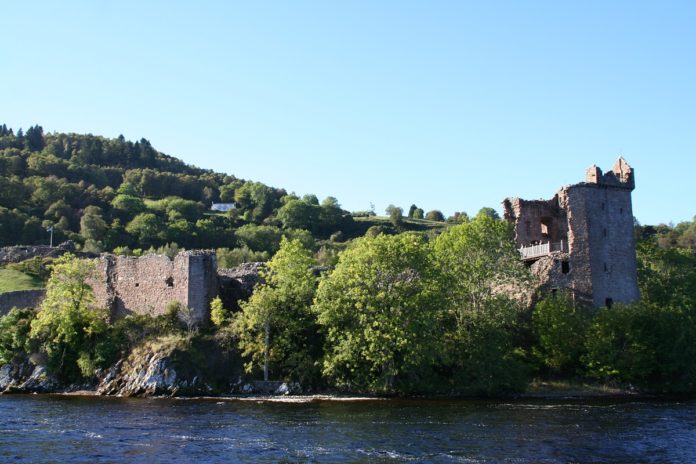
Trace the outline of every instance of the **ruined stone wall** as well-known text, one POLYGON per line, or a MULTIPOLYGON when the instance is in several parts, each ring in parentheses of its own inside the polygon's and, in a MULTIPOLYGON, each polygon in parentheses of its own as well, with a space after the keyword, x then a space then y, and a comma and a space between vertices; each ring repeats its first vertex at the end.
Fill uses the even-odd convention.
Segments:
POLYGON ((612 169, 604 175, 596 165, 588 169, 585 182, 561 188, 552 200, 527 201, 516 198, 503 201, 506 220, 514 221, 517 245, 521 246, 564 240, 567 245, 567 252, 543 257, 531 264, 532 272, 540 278, 543 287, 548 290, 563 289, 570 291, 577 300, 597 307, 619 302, 626 303, 636 301, 639 297, 631 199, 631 192, 635 185, 635 173, 623 158, 619 158, 612 169), (541 234, 538 226, 544 222, 548 223, 546 235, 541 234), (532 224, 531 232, 528 224, 532 224))
POLYGON ((45 297, 46 292, 45 289, 34 289, 30 290, 24 290, 0 293, 0 316, 7 314, 13 307, 24 308, 37 308, 41 303, 45 297))
POLYGON ((119 318, 132 313, 139 314, 159 315, 164 313, 168 304, 173 301, 177 301, 193 309, 196 319, 202 321, 208 318, 210 300, 217 295, 216 259, 213 252, 201 251, 186 251, 179 253, 173 260, 166 256, 150 255, 139 257, 104 255, 100 258, 97 275, 90 283, 95 292, 99 304, 111 309, 113 317, 119 318))
POLYGON ((514 223, 514 228, 516 239, 519 245, 527 245, 540 243, 565 241, 567 237, 567 222, 565 210, 560 207, 558 195, 550 200, 524 200, 517 198, 508 199, 503 202, 504 210, 504 217, 514 223))
POLYGON ((81 257, 96 257, 94 253, 76 252, 74 242, 68 241, 55 247, 51 247, 46 245, 21 245, 2 247, 0 249, 0 265, 4 265, 10 263, 16 263, 37 257, 58 257, 69 252, 81 257))

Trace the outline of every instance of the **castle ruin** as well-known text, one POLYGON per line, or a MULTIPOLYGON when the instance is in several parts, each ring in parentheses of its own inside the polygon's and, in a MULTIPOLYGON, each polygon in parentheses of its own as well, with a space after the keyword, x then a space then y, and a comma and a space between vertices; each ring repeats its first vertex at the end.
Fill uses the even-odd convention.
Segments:
POLYGON ((89 283, 94 291, 98 305, 109 308, 113 318, 120 318, 132 313, 156 316, 164 313, 168 304, 172 301, 176 301, 192 309, 194 320, 203 321, 209 319, 209 303, 218 293, 218 283, 216 257, 215 251, 195 250, 180 252, 172 259, 166 256, 156 255, 148 255, 140 257, 120 256, 105 254, 99 258, 96 275, 89 283))
POLYGON ((515 239, 523 260, 531 266, 531 271, 541 279, 542 288, 548 291, 567 290, 575 300, 595 307, 610 306, 614 303, 630 303, 639 299, 631 193, 635 187, 635 172, 623 158, 619 158, 611 170, 604 174, 594 165, 587 170, 585 182, 562 187, 551 200, 523 200, 515 197, 503 200, 504 218, 514 224, 515 239))

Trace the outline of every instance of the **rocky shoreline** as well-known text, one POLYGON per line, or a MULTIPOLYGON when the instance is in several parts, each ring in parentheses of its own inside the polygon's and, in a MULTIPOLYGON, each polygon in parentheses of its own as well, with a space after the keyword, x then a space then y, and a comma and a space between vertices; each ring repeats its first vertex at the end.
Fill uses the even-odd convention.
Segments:
MULTIPOLYGON (((102 372, 96 383, 63 385, 54 377, 49 374, 44 366, 34 366, 27 360, 22 363, 7 364, 0 367, 0 394, 43 394, 56 395, 187 399, 225 401, 244 401, 290 403, 308 403, 328 401, 346 402, 400 400, 476 400, 481 398, 450 395, 412 396, 380 396, 346 392, 307 392, 297 383, 250 381, 239 378, 237 382, 224 389, 217 389, 201 378, 178 375, 171 359, 155 354, 147 356, 145 365, 136 370, 128 358, 120 360, 110 368, 102 372)), ((564 384, 563 385, 539 383, 531 386, 527 392, 496 397, 502 400, 568 400, 615 399, 619 400, 656 399, 662 396, 614 387, 564 384)))

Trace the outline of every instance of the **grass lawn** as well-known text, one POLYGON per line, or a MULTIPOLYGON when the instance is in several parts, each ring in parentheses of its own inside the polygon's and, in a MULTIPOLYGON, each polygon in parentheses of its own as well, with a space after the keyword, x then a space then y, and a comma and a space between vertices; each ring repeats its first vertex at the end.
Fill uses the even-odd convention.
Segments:
POLYGON ((0 293, 4 292, 39 288, 43 288, 45 285, 43 281, 18 271, 11 269, 0 268, 0 293))
MULTIPOLYGON (((440 229, 447 228, 448 224, 444 222, 440 222, 423 219, 417 219, 404 217, 403 220, 404 228, 407 230, 417 230, 440 229)), ((354 217, 354 221, 361 223, 368 223, 371 225, 391 225, 391 221, 389 217, 385 216, 371 216, 367 217, 354 217)))

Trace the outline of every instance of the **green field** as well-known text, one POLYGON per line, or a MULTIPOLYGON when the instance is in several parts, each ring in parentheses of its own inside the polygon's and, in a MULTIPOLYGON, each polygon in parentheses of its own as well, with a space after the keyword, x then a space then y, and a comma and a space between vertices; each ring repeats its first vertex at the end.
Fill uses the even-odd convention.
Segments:
MULTIPOLYGON (((403 217, 403 227, 405 230, 422 231, 426 231, 430 229, 442 229, 446 228, 448 224, 443 222, 432 221, 424 219, 416 219, 403 217)), ((391 226, 391 221, 389 217, 385 216, 370 216, 368 217, 354 217, 354 220, 359 223, 375 225, 391 226)))
POLYGON ((19 290, 23 290, 39 288, 42 288, 46 285, 40 279, 33 277, 19 271, 11 269, 0 268, 0 293, 19 290))

